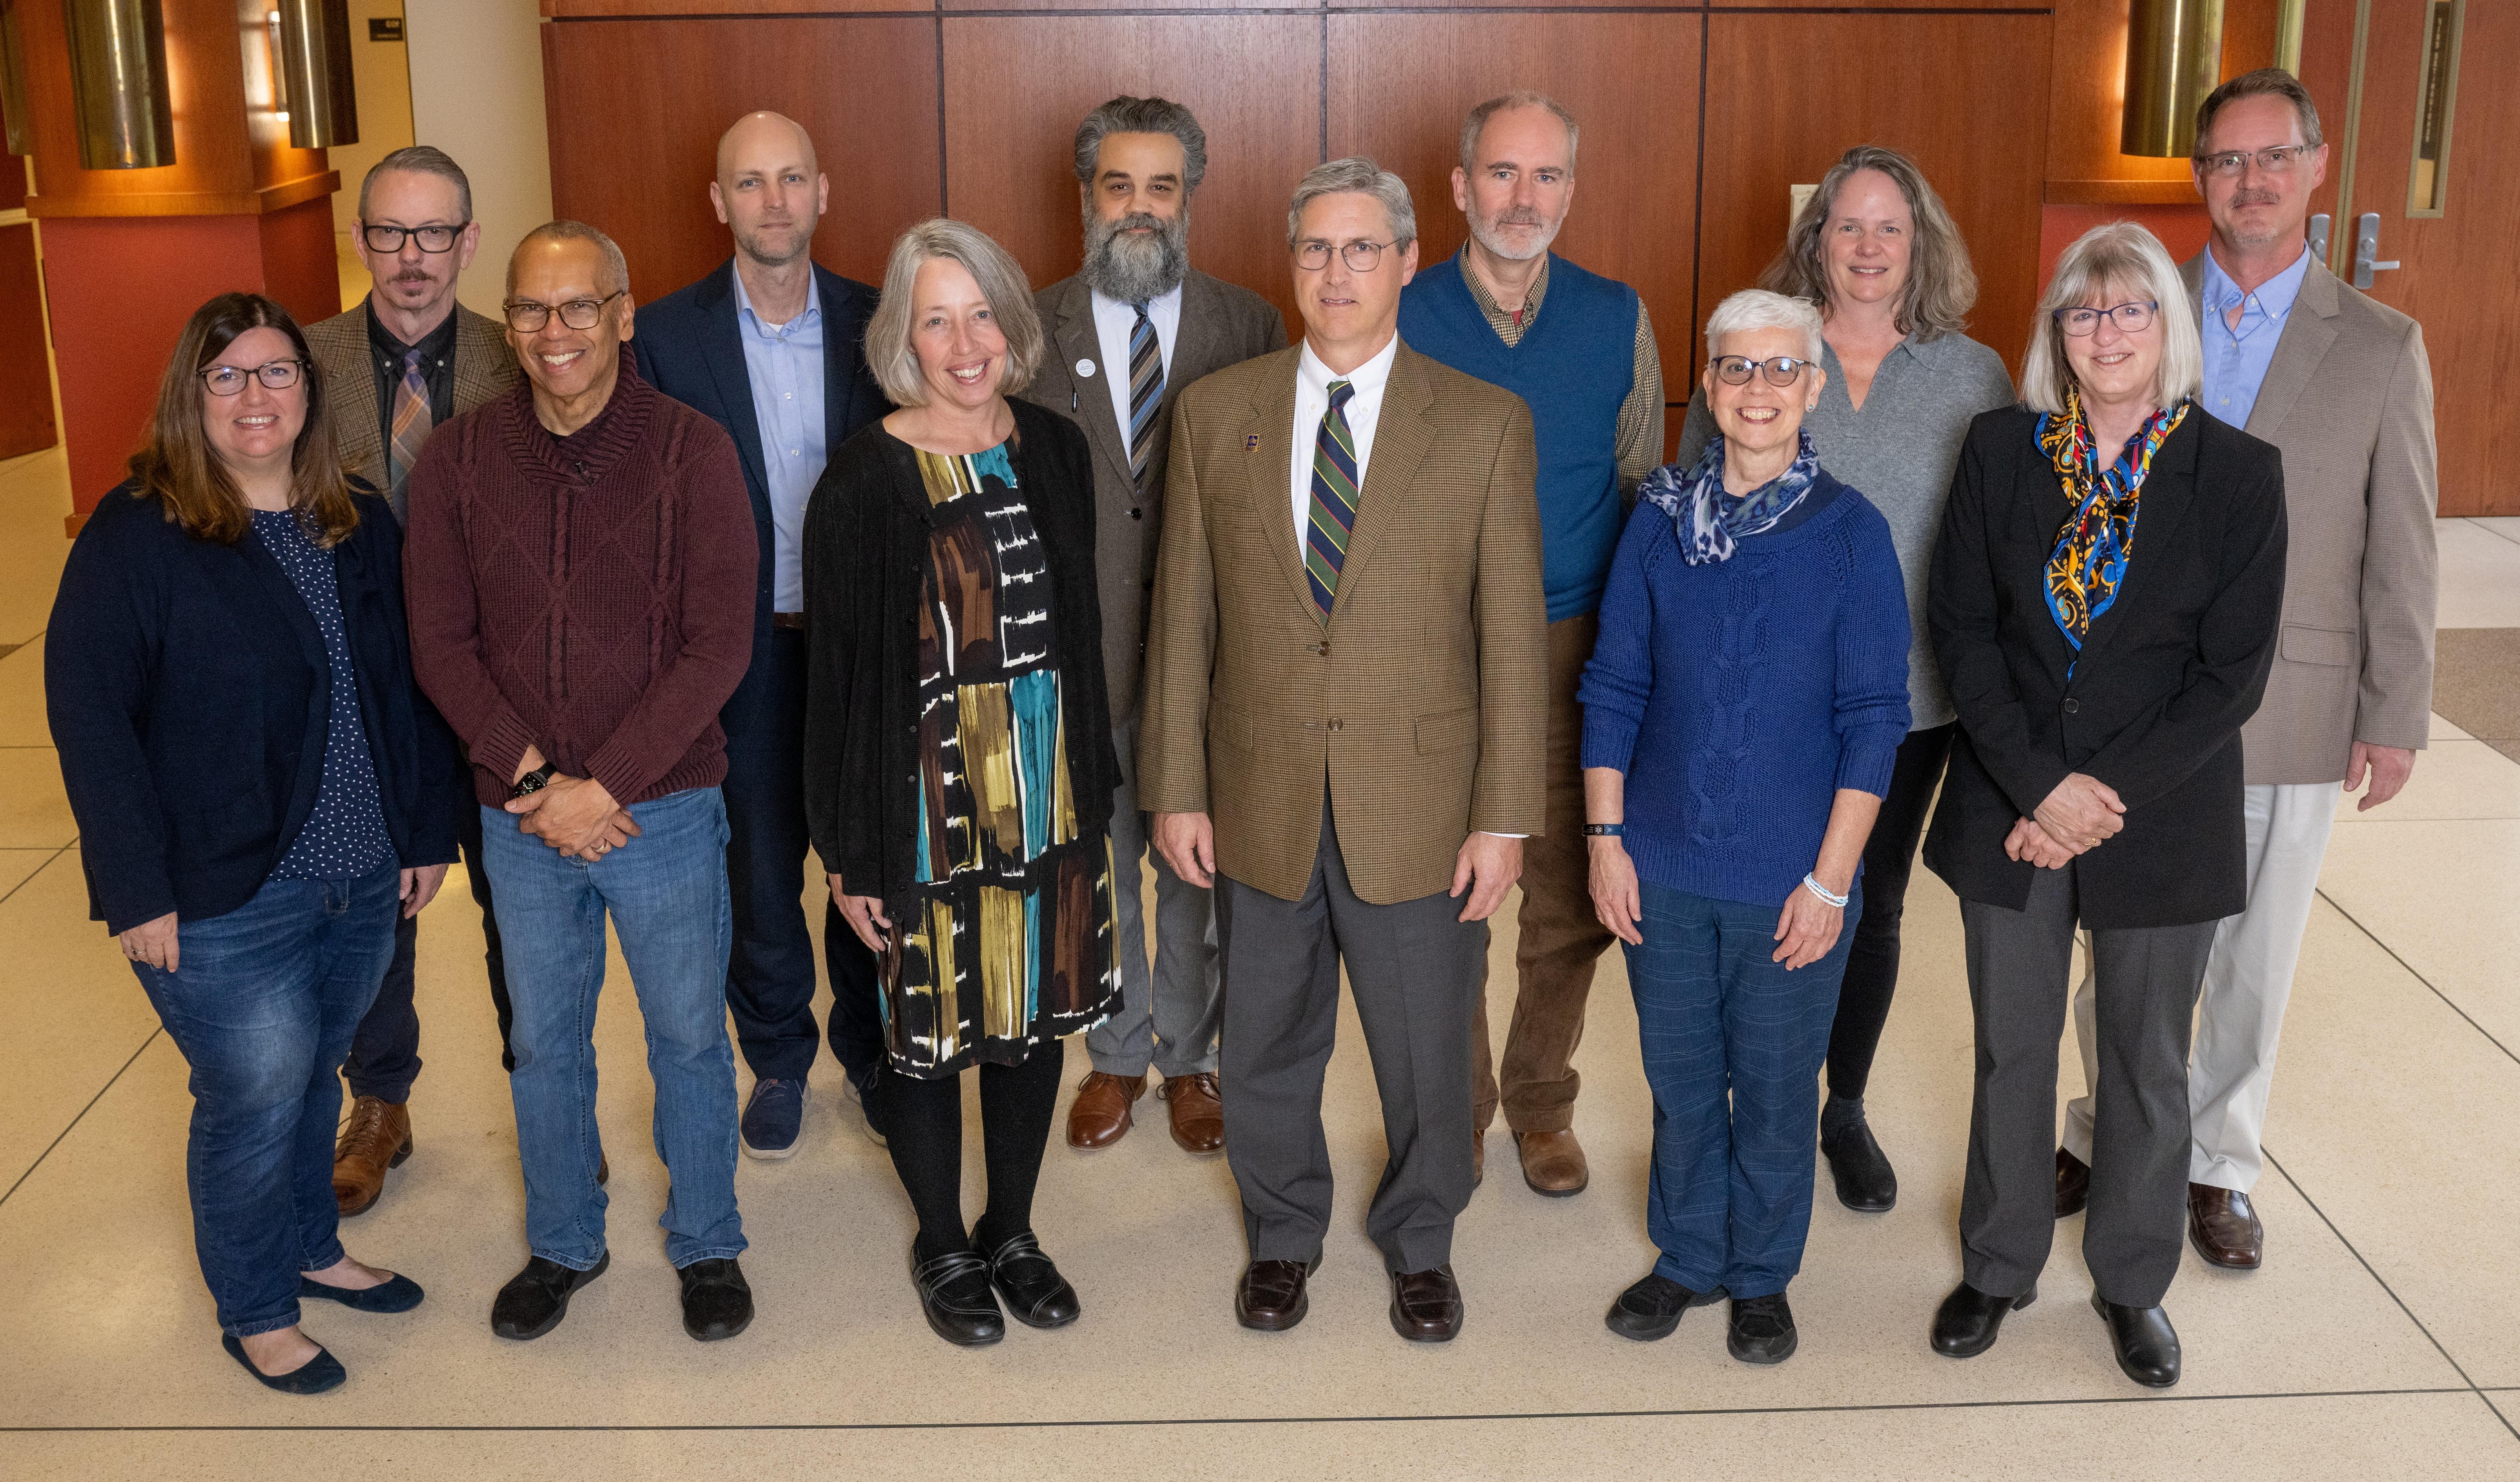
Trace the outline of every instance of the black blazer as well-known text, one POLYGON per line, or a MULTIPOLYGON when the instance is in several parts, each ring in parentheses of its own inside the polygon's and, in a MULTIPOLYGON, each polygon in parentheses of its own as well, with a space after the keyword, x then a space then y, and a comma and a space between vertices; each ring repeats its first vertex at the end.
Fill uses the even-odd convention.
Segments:
MULTIPOLYGON (((125 484, 107 496, 77 534, 46 630, 45 676, 49 720, 80 839, 93 915, 116 933, 174 911, 184 921, 217 917, 245 905, 262 885, 314 810, 330 718, 330 667, 319 629, 278 561, 250 535, 230 546, 195 539, 163 517, 161 502, 125 484)), ((335 551, 337 583, 388 835, 404 868, 449 863, 457 859, 456 816, 471 798, 452 734, 417 689, 409 658, 399 528, 382 497, 358 493, 359 525, 335 551)))
POLYGON ((1975 418, 1958 459, 1929 579, 1928 613, 1938 663, 1958 714, 1959 731, 1924 852, 1925 863, 1963 899, 2022 910, 2037 867, 2005 857, 2002 840, 2069 773, 2082 772, 2113 787, 2127 807, 2122 832, 2074 861, 2082 922, 2093 928, 2147 927, 2206 921, 2241 912, 2246 903, 2241 728, 2258 706, 2272 662, 2281 610, 2286 528, 2280 459, 2275 449, 2198 409, 2159 448, 2144 485, 2127 578, 2114 605, 2092 624, 2069 684, 2071 651, 2045 603, 2045 563, 2071 507, 2035 436, 2036 414, 2010 407, 1975 418))
MULTIPOLYGON (((775 533, 759 433, 743 352, 731 258, 699 280, 638 309, 632 349, 638 371, 652 385, 717 422, 736 442, 754 517, 758 542, 758 571, 752 657, 745 676, 720 713, 731 749, 771 743, 777 737, 776 704, 764 662, 770 648, 776 583, 775 533)), ((878 291, 816 265, 813 269, 823 323, 826 447, 835 450, 862 427, 885 414, 890 407, 867 367, 863 346, 865 329, 877 306, 878 291)))
MULTIPOLYGON (((930 508, 912 449, 877 425, 868 427, 832 455, 808 506, 803 555, 810 663, 802 785, 811 838, 827 870, 840 875, 849 893, 896 900, 914 884, 919 800, 918 606, 929 557, 930 508)), ((1081 835, 1091 837, 1107 827, 1119 775, 1109 720, 1095 561, 1095 487, 1087 435, 1064 415, 1012 399, 1018 444, 1012 462, 1045 547, 1053 588, 1054 660, 1059 674, 1071 790, 1081 835)))

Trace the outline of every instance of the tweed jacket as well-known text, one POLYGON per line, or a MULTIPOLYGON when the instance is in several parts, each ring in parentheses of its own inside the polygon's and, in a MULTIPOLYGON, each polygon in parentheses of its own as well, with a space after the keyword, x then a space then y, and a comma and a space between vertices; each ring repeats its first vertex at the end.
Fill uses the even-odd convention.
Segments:
MULTIPOLYGON (((338 448, 349 472, 381 490, 390 488, 369 337, 371 308, 365 299, 357 307, 304 328, 305 337, 324 374, 338 448)), ((454 311, 458 322, 452 370, 454 413, 460 417, 513 386, 520 372, 500 324, 458 303, 454 311)))
MULTIPOLYGON (((2281 451, 2289 530, 2280 640, 2262 704, 2242 734, 2249 784, 2328 784, 2345 779, 2354 741, 2421 750, 2429 733, 2438 569, 2435 530, 2437 489, 2432 380, 2418 324, 2346 285, 2313 258, 2244 430, 2281 451)), ((2201 317, 2202 253, 2182 266, 2192 306, 2201 317)))
POLYGON ((1127 367, 1106 365, 1093 309, 1091 288, 1080 275, 1064 279, 1037 292, 1036 303, 1052 352, 1022 398, 1070 418, 1085 430, 1093 451, 1098 572, 1108 697, 1114 726, 1136 714, 1144 660, 1147 615, 1155 582, 1172 411, 1182 390, 1212 372, 1285 347, 1287 340, 1279 310, 1255 293, 1192 269, 1184 279, 1179 330, 1154 422, 1144 496, 1132 476, 1128 443, 1114 412, 1108 379, 1127 376, 1127 367), (1097 368, 1091 377, 1078 375, 1080 363, 1097 368))
POLYGON ((1530 415, 1522 400, 1400 344, 1390 373, 1333 607, 1326 625, 1312 604, 1294 524, 1289 484, 1299 349, 1284 350, 1210 375, 1185 391, 1174 413, 1162 544, 1145 679, 1138 798, 1147 811, 1210 813, 1221 873, 1284 900, 1301 898, 1318 855, 1326 778, 1345 869, 1358 895, 1373 905, 1402 903, 1449 890, 1459 849, 1471 831, 1527 835, 1542 832, 1548 695, 1535 451, 1530 415))

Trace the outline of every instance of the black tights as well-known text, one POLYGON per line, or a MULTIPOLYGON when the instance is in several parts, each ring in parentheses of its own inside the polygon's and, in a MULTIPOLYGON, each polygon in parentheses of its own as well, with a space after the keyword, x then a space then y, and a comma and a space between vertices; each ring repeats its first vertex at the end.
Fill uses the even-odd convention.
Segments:
POLYGON ((977 1225, 966 1232, 961 1201, 963 1132, 962 1083, 960 1074, 926 1079, 904 1075, 886 1063, 879 1082, 883 1125, 893 1162, 921 1223, 916 1247, 922 1261, 963 1249, 992 1250, 1010 1236, 1030 1230, 1032 1200, 1063 1074, 1063 1043, 1036 1044, 1021 1065, 981 1064, 978 1074, 987 1195, 986 1207, 977 1225))
POLYGON ((1920 838, 1956 735, 1956 723, 1910 732, 1897 750, 1892 780, 1863 856, 1863 914, 1855 928, 1829 1041, 1826 1081, 1831 1098, 1861 1102, 1897 985, 1904 900, 1920 838))

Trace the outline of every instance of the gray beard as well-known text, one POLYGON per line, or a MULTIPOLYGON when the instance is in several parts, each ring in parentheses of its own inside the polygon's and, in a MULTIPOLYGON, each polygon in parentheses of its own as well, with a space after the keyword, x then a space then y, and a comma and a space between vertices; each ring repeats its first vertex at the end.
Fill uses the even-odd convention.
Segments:
POLYGON ((1102 220, 1089 205, 1084 212, 1084 260, 1081 272, 1090 287, 1117 302, 1143 303, 1172 291, 1182 283, 1188 267, 1187 238, 1190 222, 1187 206, 1169 223, 1159 223, 1147 213, 1135 213, 1110 221, 1102 220), (1128 227, 1151 223, 1159 228, 1151 238, 1140 239, 1123 236, 1128 227))
POLYGON ((1471 235, 1490 252, 1501 258, 1516 261, 1526 261, 1540 256, 1547 252, 1557 233, 1557 228, 1551 228, 1528 249, 1517 251, 1508 249, 1503 235, 1492 228, 1486 220, 1473 216, 1469 223, 1471 235))

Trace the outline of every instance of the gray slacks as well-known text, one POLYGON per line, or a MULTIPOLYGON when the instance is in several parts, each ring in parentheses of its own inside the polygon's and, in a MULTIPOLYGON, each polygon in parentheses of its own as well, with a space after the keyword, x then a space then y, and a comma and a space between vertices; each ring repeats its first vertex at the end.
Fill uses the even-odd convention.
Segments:
POLYGON ((1321 1254, 1332 1207, 1332 1174, 1321 1117, 1322 1092, 1337 1025, 1341 962, 1345 962, 1382 1106, 1387 1161, 1368 1212, 1367 1231, 1393 1272, 1421 1272, 1450 1262, 1453 1227, 1472 1192, 1471 1015, 1489 940, 1486 922, 1459 922, 1462 902, 1440 894, 1391 905, 1369 905, 1351 887, 1327 802, 1317 859, 1300 900, 1286 901, 1220 875, 1216 894, 1226 979, 1221 1073, 1228 1157, 1240 1193, 1251 1260, 1310 1261, 1321 1254))
MULTIPOLYGON (((2075 865, 2060 871, 2039 870, 2024 911, 1963 901, 1962 912, 1976 1044, 1975 1085, 1960 1228, 1967 1283, 1993 1296, 2017 1296, 2032 1289, 2052 1245, 2058 1063, 2078 915, 2075 865)), ((2159 1305, 2181 1262, 2190 1133, 2186 1066, 2193 1010, 2218 923, 2209 921, 2175 926, 2092 931, 2097 1071, 2091 1186, 2083 1248, 2096 1290, 2105 1301, 2139 1308, 2159 1305)))
POLYGON ((1165 1078, 1216 1071, 1220 1004, 1219 945, 1211 890, 1185 882, 1149 843, 1145 814, 1140 811, 1135 790, 1137 721, 1133 718, 1113 730, 1121 770, 1109 828, 1122 998, 1113 1015, 1085 1033, 1086 1046, 1095 1070, 1129 1078, 1143 1077, 1150 1063, 1165 1078), (1139 870, 1142 857, 1154 873, 1156 905, 1151 974, 1139 870))

